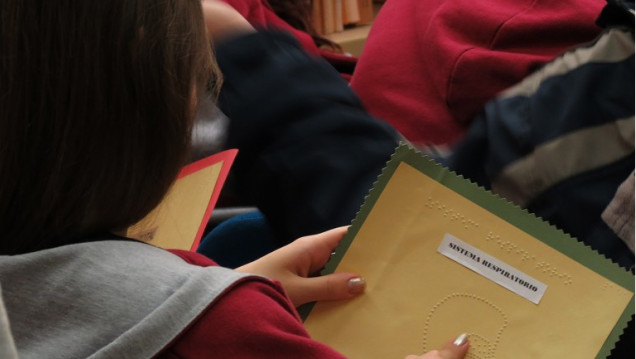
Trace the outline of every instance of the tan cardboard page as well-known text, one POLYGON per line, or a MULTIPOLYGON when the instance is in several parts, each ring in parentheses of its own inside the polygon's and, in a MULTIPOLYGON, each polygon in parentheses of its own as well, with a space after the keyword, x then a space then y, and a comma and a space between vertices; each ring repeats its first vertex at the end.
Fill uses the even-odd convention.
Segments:
POLYGON ((201 236, 213 209, 237 151, 233 150, 228 150, 203 159, 184 167, 180 175, 160 204, 142 220, 127 229, 127 236, 167 249, 174 249, 193 250, 198 246, 201 236))

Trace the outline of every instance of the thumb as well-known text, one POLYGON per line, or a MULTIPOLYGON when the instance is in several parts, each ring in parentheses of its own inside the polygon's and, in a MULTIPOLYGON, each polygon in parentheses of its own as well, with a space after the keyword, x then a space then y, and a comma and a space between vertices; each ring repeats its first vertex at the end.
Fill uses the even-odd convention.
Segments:
POLYGON ((453 341, 449 341, 439 352, 439 356, 444 359, 463 359, 465 356, 469 348, 469 346, 466 334, 461 334, 458 338, 453 341))
POLYGON ((302 283, 298 287, 298 294, 295 298, 295 306, 313 301, 338 300, 350 299, 364 291, 366 283, 363 278, 356 274, 352 273, 336 273, 317 277, 305 278, 301 279, 302 283))

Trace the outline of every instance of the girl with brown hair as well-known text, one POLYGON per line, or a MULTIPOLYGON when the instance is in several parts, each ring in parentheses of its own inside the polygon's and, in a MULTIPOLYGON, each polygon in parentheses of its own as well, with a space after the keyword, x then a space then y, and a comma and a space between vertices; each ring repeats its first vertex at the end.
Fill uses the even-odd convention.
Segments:
MULTIPOLYGON (((249 357, 304 358, 338 358, 342 355, 308 337, 293 307, 308 301, 351 298, 364 291, 364 281, 354 272, 314 278, 306 277, 322 267, 346 230, 341 228, 301 239, 235 271, 216 266, 214 262, 196 253, 164 250, 117 235, 125 228, 147 214, 161 199, 187 157, 196 98, 217 87, 219 79, 207 38, 212 38, 221 67, 244 66, 248 73, 253 68, 279 76, 290 68, 318 71, 347 103, 351 97, 338 76, 305 55, 285 34, 257 33, 230 8, 218 3, 206 3, 204 13, 199 0, 4 0, 0 2, 0 229, 0 286, 17 355, 24 358, 150 358, 249 357), (259 53, 259 65, 243 52, 259 53), (247 273, 266 275, 278 282, 247 273)), ((426 357, 460 358, 467 349, 467 344, 451 345, 444 351, 426 357)), ((226 93, 242 89, 228 74, 226 93)), ((390 132, 370 126, 369 133, 390 137, 390 132)), ((361 116, 359 109, 350 111, 352 117, 361 116)), ((280 124, 282 130, 295 124, 280 124)))

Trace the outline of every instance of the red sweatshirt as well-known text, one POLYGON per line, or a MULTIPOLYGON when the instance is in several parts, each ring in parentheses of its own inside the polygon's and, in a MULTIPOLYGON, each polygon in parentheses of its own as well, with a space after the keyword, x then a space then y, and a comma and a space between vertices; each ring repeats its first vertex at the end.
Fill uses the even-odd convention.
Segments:
MULTIPOLYGON (((296 311, 286 295, 280 284, 263 279, 248 278, 230 288, 214 302, 169 346, 157 358, 163 359, 208 358, 230 358, 234 359, 249 358, 345 358, 325 345, 311 339, 304 328, 296 311)), ((213 261, 198 253, 183 251, 170 251, 189 263, 203 267, 216 265, 213 261)))
POLYGON ((389 122, 409 140, 416 144, 448 144, 459 138, 467 125, 487 101, 572 46, 590 41, 600 33, 600 28, 595 25, 595 20, 604 4, 604 0, 486 0, 470 2, 457 0, 389 0, 383 6, 374 23, 353 75, 351 85, 371 113, 389 122))

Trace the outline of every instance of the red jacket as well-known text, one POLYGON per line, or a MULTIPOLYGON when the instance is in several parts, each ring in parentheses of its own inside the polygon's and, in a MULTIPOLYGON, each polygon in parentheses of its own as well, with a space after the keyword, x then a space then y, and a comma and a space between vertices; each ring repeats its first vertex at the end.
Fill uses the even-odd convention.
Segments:
MULTIPOLYGON (((231 287, 207 308, 196 321, 192 323, 178 338, 156 357, 161 359, 220 358, 240 359, 245 358, 345 358, 325 345, 311 339, 304 328, 296 311, 280 285, 265 279, 248 278, 231 287)), ((213 261, 198 253, 177 250, 171 251, 192 265, 207 266, 216 265, 213 261)))
POLYGON ((418 145, 430 143, 445 144, 453 142, 463 133, 466 126, 487 101, 572 46, 592 40, 602 30, 595 25, 595 20, 604 4, 604 0, 486 0, 471 2, 452 0, 389 0, 383 6, 374 23, 353 75, 351 85, 371 113, 389 122, 409 140, 418 145))

